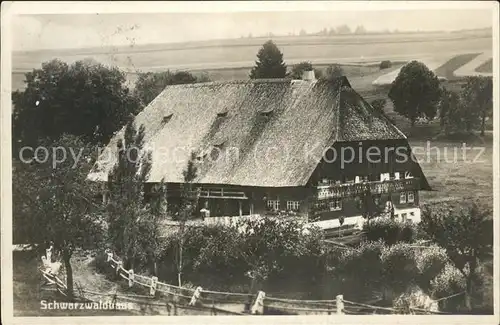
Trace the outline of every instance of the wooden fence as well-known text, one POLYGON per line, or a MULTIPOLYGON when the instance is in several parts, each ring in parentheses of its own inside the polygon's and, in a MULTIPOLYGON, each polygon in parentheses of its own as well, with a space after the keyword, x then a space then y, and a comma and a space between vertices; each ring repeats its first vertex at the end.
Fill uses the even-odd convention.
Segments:
MULTIPOLYGON (((400 314, 404 313, 419 314, 447 314, 442 312, 416 308, 410 308, 406 310, 344 300, 343 295, 337 295, 335 299, 327 300, 313 300, 291 299, 269 296, 261 290, 256 294, 212 291, 198 287, 194 289, 159 282, 157 277, 148 277, 137 274, 132 270, 123 269, 123 262, 112 253, 108 251, 107 262, 117 275, 127 282, 130 288, 137 285, 149 290, 149 295, 141 295, 130 293, 101 293, 77 287, 75 291, 75 299, 85 302, 99 302, 106 301, 116 307, 127 303, 127 310, 138 314, 175 315, 190 315, 194 313, 198 315, 251 315, 274 314, 307 315, 318 315, 322 314, 333 315, 400 314)), ((67 288, 65 283, 49 270, 45 269, 39 269, 49 285, 54 285, 60 294, 67 296, 67 288)), ((459 293, 438 300, 443 300, 464 293, 459 293)))

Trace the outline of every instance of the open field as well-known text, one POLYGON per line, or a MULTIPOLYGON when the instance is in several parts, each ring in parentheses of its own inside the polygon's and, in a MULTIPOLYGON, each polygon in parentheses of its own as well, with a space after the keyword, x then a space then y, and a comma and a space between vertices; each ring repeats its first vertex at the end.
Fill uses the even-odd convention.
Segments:
MULTIPOLYGON (((92 58, 102 63, 117 66, 128 73, 129 83, 133 84, 137 71, 161 71, 169 69, 176 70, 205 71, 215 80, 247 79, 250 68, 254 65, 256 52, 267 39, 263 38, 240 39, 168 44, 134 45, 124 47, 59 50, 49 50, 13 53, 13 89, 23 88, 24 73, 40 66, 42 62, 57 58, 70 63, 81 59, 92 58)), ((310 61, 318 67, 336 63, 346 66, 351 64, 366 65, 359 68, 374 69, 381 60, 390 60, 394 62, 404 62, 415 59, 437 61, 444 63, 457 55, 490 51, 492 46, 491 32, 479 31, 474 33, 430 33, 321 36, 293 37, 278 37, 273 39, 283 52, 285 61, 289 66, 302 61, 310 61)), ((375 78, 366 79, 367 84, 392 70, 386 70, 375 78)), ((349 78, 355 77, 347 72, 349 78)))
POLYGON ((454 73, 457 77, 470 76, 492 76, 492 53, 491 51, 485 52, 476 57, 472 60, 458 68, 454 73))
MULTIPOLYGON (((485 52, 475 53, 466 53, 454 55, 445 54, 441 55, 429 56, 415 59, 423 63, 438 76, 450 81, 457 80, 466 76, 475 76, 477 75, 492 76, 492 68, 488 69, 487 60, 491 60, 492 54, 489 50, 485 52), (480 67, 481 71, 477 71, 480 67)), ((395 80, 401 69, 399 68, 381 76, 374 81, 373 82, 374 85, 390 85, 395 80)))
POLYGON ((410 143, 413 149, 418 148, 415 152, 415 154, 429 183, 433 190, 421 192, 421 202, 424 204, 450 199, 456 199, 460 201, 466 198, 475 197, 480 198, 482 202, 492 207, 493 203, 493 150, 491 138, 483 143, 466 143, 467 149, 463 151, 463 143, 438 141, 428 140, 430 141, 414 140, 410 139, 410 143))

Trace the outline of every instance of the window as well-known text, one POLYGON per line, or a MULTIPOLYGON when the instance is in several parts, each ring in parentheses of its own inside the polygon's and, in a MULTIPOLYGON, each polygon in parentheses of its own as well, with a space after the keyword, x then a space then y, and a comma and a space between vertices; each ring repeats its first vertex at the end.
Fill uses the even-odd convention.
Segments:
POLYGON ((318 197, 321 198, 325 198, 332 197, 333 195, 333 191, 332 193, 331 189, 325 188, 318 190, 318 197))
POLYGON ((329 202, 329 207, 330 211, 338 211, 342 209, 342 201, 339 199, 335 199, 329 202))
POLYGON ((410 212, 410 216, 414 217, 415 215, 415 213, 414 212, 410 212))
POLYGON ((382 173, 380 177, 380 181, 383 181, 390 180, 390 173, 382 173))
POLYGON ((405 222, 407 219, 407 213, 402 213, 401 216, 403 222, 405 222))
POLYGON ((409 172, 405 172, 404 177, 406 179, 408 179, 413 178, 412 174, 409 172))
POLYGON ((163 117, 163 123, 165 123, 169 122, 173 115, 172 113, 170 114, 168 114, 163 117))
POLYGON ((279 200, 268 200, 267 203, 267 207, 272 210, 274 211, 278 211, 280 207, 279 200))
POLYGON ((407 199, 406 192, 401 192, 400 195, 400 203, 406 203, 407 201, 407 199))
POLYGON ((407 202, 409 203, 413 203, 415 199, 414 195, 415 197, 415 195, 413 191, 409 192, 408 193, 407 198, 407 202))
POLYGON ((395 172, 394 174, 394 178, 395 180, 399 180, 400 178, 400 173, 399 172, 395 172))
POLYGON ((261 116, 268 117, 272 115, 273 110, 271 109, 269 110, 261 111, 260 114, 261 116))
POLYGON ((299 201, 287 201, 287 210, 294 211, 298 211, 299 209, 299 201))

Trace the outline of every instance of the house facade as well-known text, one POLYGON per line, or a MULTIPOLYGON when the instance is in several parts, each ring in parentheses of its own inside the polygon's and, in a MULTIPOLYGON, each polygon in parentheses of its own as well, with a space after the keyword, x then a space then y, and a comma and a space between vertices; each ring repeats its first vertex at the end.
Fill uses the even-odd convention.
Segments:
MULTIPOLYGON (((146 193, 163 181, 166 187, 168 210, 174 214, 182 192, 183 174, 189 161, 195 164, 197 173, 193 183, 198 199, 197 210, 207 223, 232 223, 243 218, 267 215, 283 218, 295 216, 326 229, 347 225, 360 225, 367 215, 388 214, 402 220, 420 221, 419 191, 430 189, 419 165, 414 158, 405 135, 396 128, 383 113, 375 111, 351 86, 346 77, 331 81, 277 79, 222 82, 169 86, 135 118, 136 126, 145 125, 145 151, 152 153, 152 165, 146 193)), ((105 182, 114 162, 117 143, 123 136, 123 130, 114 135, 107 148, 108 152, 100 158, 89 175, 90 180, 105 182)))

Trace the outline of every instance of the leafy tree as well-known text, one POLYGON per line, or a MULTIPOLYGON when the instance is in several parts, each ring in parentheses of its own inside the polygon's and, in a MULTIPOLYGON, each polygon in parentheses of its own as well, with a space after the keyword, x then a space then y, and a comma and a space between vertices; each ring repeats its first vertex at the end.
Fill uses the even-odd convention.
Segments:
POLYGON ((39 141, 40 147, 49 151, 40 150, 35 153, 25 152, 23 156, 24 162, 13 158, 13 216, 14 242, 28 243, 38 245, 52 243, 55 255, 61 256, 66 272, 67 296, 73 298, 73 275, 71 263, 71 258, 75 250, 97 248, 103 239, 104 222, 99 215, 99 204, 94 199, 98 192, 96 185, 85 180, 95 158, 95 150, 80 139, 72 135, 64 135, 55 141, 43 140, 39 141))
POLYGON ((146 106, 162 92, 167 85, 186 84, 204 82, 210 81, 208 75, 204 74, 197 76, 185 71, 174 72, 168 71, 162 72, 152 72, 140 73, 135 85, 134 90, 135 97, 136 95, 140 101, 142 106, 146 106))
POLYGON ((138 112, 138 103, 125 85, 125 74, 116 68, 110 68, 89 60, 78 61, 70 65, 58 60, 54 60, 42 64, 41 69, 36 69, 25 74, 26 86, 25 90, 13 92, 12 97, 14 106, 13 115, 13 134, 14 148, 18 142, 29 145, 35 144, 39 138, 47 138, 55 140, 65 133, 82 137, 83 141, 93 143, 106 143, 117 130, 124 125, 127 117, 138 112))
POLYGON ((250 78, 252 79, 285 78, 287 69, 283 59, 283 55, 274 42, 270 40, 263 44, 263 45, 257 54, 257 60, 255 65, 252 69, 250 73, 250 78))
POLYGON ((340 65, 336 64, 328 66, 323 77, 321 78, 328 80, 333 80, 340 77, 344 76, 344 72, 340 65))
POLYGON ((371 106, 377 111, 380 112, 384 112, 384 108, 386 104, 386 98, 379 98, 381 99, 376 99, 371 102, 371 106))
POLYGON ((383 247, 380 258, 382 264, 385 289, 389 289, 391 293, 399 294, 405 291, 409 287, 416 284, 419 273, 416 261, 415 250, 406 243, 396 243, 398 244, 383 247))
MULTIPOLYGON (((243 239, 241 251, 248 266, 248 272, 253 275, 253 279, 258 282, 277 283, 284 280, 287 269, 293 269, 295 274, 300 274, 316 278, 310 280, 318 280, 318 273, 311 270, 318 270, 319 265, 314 265, 320 261, 318 258, 321 254, 324 244, 321 243, 322 235, 318 230, 313 228, 307 233, 303 233, 303 229, 302 224, 296 221, 290 220, 285 221, 274 218, 266 217, 260 220, 249 220, 241 224, 241 231, 243 239), (300 268, 301 263, 308 266, 304 269, 300 268), (311 258, 308 262, 304 262, 307 256, 311 258)), ((288 273, 288 279, 292 274, 288 273)), ((320 263, 324 266, 324 262, 320 263)))
POLYGON ((358 25, 356 28, 354 33, 357 34, 366 34, 366 32, 367 32, 365 27, 362 25, 358 25))
POLYGON ((345 290, 349 290, 356 294, 363 295, 364 292, 372 292, 382 286, 383 282, 383 266, 380 259, 381 254, 384 247, 382 242, 373 242, 363 241, 358 247, 348 248, 344 249, 338 258, 338 260, 335 264, 334 274, 339 278, 342 283, 345 283, 345 290))
POLYGON ((392 84, 389 93, 389 97, 392 101, 396 112, 410 119, 412 127, 418 118, 424 116, 430 119, 434 118, 436 111, 436 106, 440 98, 440 92, 439 81, 436 75, 422 63, 417 61, 412 61, 403 67, 392 84))
POLYGON ((178 277, 178 285, 182 286, 183 259, 183 255, 185 235, 185 226, 187 221, 195 216, 198 203, 198 191, 193 189, 193 182, 197 176, 197 168, 195 164, 195 160, 196 158, 194 153, 192 153, 185 170, 183 171, 184 183, 182 186, 181 200, 179 213, 176 217, 179 222, 179 234, 177 263, 178 277))
POLYGON ((381 60, 380 67, 379 65, 380 70, 386 69, 391 67, 392 65, 392 64, 390 60, 383 60, 382 62, 381 60))
POLYGON ((477 279, 478 260, 484 258, 492 251, 493 239, 492 225, 493 225, 491 212, 489 209, 483 208, 476 202, 472 202, 451 206, 444 204, 440 206, 427 207, 422 212, 422 220, 420 225, 429 238, 445 249, 449 258, 454 265, 462 274, 466 280, 467 299, 466 304, 468 309, 471 309, 470 295, 474 292, 474 285, 477 279))
POLYGON ((351 30, 349 26, 345 24, 343 25, 341 25, 336 28, 337 34, 350 34, 351 32, 351 30))
POLYGON ((307 61, 304 61, 297 64, 296 64, 292 67, 291 76, 294 79, 301 79, 304 71, 313 71, 313 67, 311 63, 307 61))
MULTIPOLYGON (((142 265, 148 261, 152 262, 155 273, 157 251, 160 245, 159 240, 159 224, 163 211, 158 205, 145 204, 144 199, 145 183, 148 179, 151 167, 151 153, 143 151, 145 130, 142 125, 138 131, 133 122, 129 121, 125 127, 124 136, 118 143, 118 160, 108 178, 108 201, 106 207, 108 222, 108 237, 115 252, 120 256, 124 256, 126 265, 131 268, 142 265)), ((163 201, 165 197, 156 196, 157 200, 163 201)), ((158 187, 162 188, 163 181, 158 187)))
POLYGON ((322 76, 322 71, 318 69, 313 68, 313 66, 310 62, 306 61, 303 61, 293 66, 292 70, 290 74, 291 78, 294 79, 302 79, 303 73, 305 71, 314 71, 314 74, 316 79, 320 79, 322 76))
POLYGON ((477 112, 481 120, 481 136, 484 136, 485 128, 485 122, 487 117, 492 117, 493 99, 493 82, 491 77, 473 76, 475 77, 467 77, 466 82, 463 86, 462 92, 462 96, 465 105, 465 109, 475 112, 477 112))
POLYGON ((441 93, 441 99, 438 108, 439 108, 440 124, 441 130, 447 135, 454 133, 462 133, 464 132, 471 133, 475 127, 477 127, 479 123, 479 111, 470 109, 464 102, 463 95, 452 91, 448 91, 443 86, 441 93))

